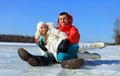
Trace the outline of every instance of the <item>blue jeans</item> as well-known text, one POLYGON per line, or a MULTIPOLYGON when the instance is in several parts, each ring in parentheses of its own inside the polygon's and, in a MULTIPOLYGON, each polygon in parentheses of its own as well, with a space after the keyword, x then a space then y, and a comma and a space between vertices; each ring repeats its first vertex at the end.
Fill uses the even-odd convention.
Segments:
POLYGON ((67 60, 72 59, 78 58, 76 53, 77 53, 79 48, 79 44, 73 44, 68 46, 68 51, 65 53, 59 52, 57 55, 57 59, 62 62, 63 61, 67 60))

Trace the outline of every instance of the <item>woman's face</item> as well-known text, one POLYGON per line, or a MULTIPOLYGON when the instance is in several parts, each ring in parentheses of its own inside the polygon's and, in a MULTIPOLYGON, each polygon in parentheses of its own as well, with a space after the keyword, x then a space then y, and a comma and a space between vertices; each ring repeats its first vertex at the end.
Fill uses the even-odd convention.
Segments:
POLYGON ((47 26, 43 24, 43 26, 42 24, 39 30, 39 31, 43 36, 46 35, 46 34, 48 30, 48 26, 47 26))
POLYGON ((64 15, 60 15, 58 19, 59 20, 59 24, 63 27, 69 23, 69 20, 67 15, 65 13, 64 15))

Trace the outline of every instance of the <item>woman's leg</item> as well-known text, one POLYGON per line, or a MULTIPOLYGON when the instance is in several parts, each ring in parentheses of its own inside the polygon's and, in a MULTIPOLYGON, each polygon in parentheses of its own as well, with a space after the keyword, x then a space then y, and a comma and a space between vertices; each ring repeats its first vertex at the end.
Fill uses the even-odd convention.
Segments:
POLYGON ((86 50, 99 49, 103 48, 107 45, 105 43, 101 42, 96 42, 94 43, 79 43, 79 49, 78 54, 80 52, 81 53, 86 51, 86 50))
POLYGON ((42 56, 36 56, 31 54, 24 49, 23 48, 19 48, 18 50, 18 54, 21 59, 25 61, 32 66, 46 66, 50 64, 55 63, 56 60, 55 59, 53 55, 52 54, 48 54, 48 57, 42 56))

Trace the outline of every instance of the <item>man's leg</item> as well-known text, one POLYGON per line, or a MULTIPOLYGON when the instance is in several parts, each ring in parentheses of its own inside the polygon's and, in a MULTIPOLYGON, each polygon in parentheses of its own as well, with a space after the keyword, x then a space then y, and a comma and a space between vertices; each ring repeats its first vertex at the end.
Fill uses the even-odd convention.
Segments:
POLYGON ((75 53, 78 53, 79 48, 79 44, 71 44, 68 46, 68 50, 67 53, 73 53, 71 54, 75 53))
POLYGON ((63 53, 59 52, 57 55, 57 59, 61 62, 66 60, 73 59, 77 58, 77 54, 73 53, 74 54, 70 53, 63 53))

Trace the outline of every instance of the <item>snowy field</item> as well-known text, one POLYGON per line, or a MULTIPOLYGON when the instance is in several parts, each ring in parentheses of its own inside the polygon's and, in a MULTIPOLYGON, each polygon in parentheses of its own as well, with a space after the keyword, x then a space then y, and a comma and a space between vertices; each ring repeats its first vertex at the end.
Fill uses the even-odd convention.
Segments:
POLYGON ((40 67, 33 67, 29 65, 25 62, 21 60, 18 56, 17 50, 21 47, 26 49, 27 50, 31 53, 35 55, 40 55, 40 52, 38 48, 35 44, 21 43, 6 43, 0 42, 0 76, 120 76, 120 46, 107 46, 103 49, 90 50, 90 52, 99 53, 101 55, 101 59, 99 60, 85 60, 85 64, 79 69, 72 70, 68 69, 62 69, 60 65, 61 64, 50 65, 52 66, 40 67))

